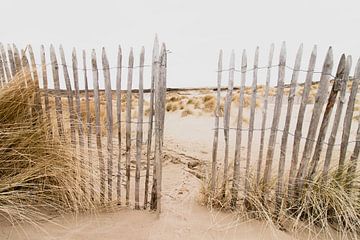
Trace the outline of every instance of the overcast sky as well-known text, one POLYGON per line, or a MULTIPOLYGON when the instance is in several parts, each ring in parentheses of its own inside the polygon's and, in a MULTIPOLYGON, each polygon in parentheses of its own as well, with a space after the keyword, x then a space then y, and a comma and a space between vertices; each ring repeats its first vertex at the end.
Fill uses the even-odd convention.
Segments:
MULTIPOLYGON (((335 63, 343 52, 352 55, 354 62, 360 54, 360 4, 358 0, 339 1, 329 0, 281 0, 261 1, 257 0, 239 1, 224 0, 220 1, 200 0, 153 0, 149 1, 129 0, 125 1, 113 0, 92 1, 72 0, 53 1, 49 0, 1 0, 1 23, 0 34, 2 43, 15 43, 21 48, 30 42, 37 52, 40 44, 44 44, 48 49, 50 42, 58 48, 59 44, 63 44, 67 54, 70 55, 72 47, 89 50, 95 48, 99 51, 102 46, 106 47, 112 67, 115 63, 117 46, 121 44, 126 57, 131 46, 135 49, 137 62, 140 48, 144 45, 146 49, 146 63, 150 62, 151 49, 155 33, 159 34, 159 40, 165 42, 171 53, 168 58, 168 87, 215 86, 218 49, 223 49, 225 54, 224 64, 228 65, 229 54, 233 48, 236 52, 236 64, 239 69, 242 49, 247 49, 249 61, 252 60, 256 46, 260 46, 260 65, 266 65, 270 43, 276 43, 274 61, 278 61, 279 48, 283 40, 287 42, 288 65, 293 65, 293 58, 300 43, 304 43, 303 69, 306 67, 313 44, 318 44, 319 59, 317 66, 319 68, 329 45, 333 46, 335 63)), ((145 86, 149 86, 149 78, 146 78, 145 86)), ((259 82, 265 82, 260 74, 259 82)))

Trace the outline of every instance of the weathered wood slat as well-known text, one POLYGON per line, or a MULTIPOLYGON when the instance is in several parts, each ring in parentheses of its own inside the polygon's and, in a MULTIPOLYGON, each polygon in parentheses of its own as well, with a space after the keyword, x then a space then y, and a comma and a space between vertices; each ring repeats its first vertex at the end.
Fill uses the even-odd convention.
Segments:
POLYGON ((155 87, 157 94, 155 98, 156 101, 155 106, 155 158, 156 166, 157 182, 156 189, 156 208, 158 216, 161 212, 162 185, 162 163, 163 131, 162 129, 164 125, 164 118, 163 114, 165 106, 164 100, 166 91, 166 48, 163 42, 160 53, 161 57, 160 58, 160 67, 158 83, 157 88, 155 87))
POLYGON ((280 53, 279 66, 277 89, 273 118, 272 122, 268 148, 267 151, 265 167, 264 172, 264 183, 265 189, 270 180, 271 176, 272 167, 275 144, 278 128, 279 121, 281 112, 282 103, 284 88, 285 69, 286 63, 286 48, 285 41, 282 45, 280 53))
POLYGON ((117 63, 117 67, 116 88, 116 101, 117 119, 118 139, 118 151, 117 172, 117 204, 121 206, 121 178, 122 180, 121 171, 121 151, 122 153, 121 144, 122 142, 121 137, 122 133, 121 128, 121 114, 122 110, 121 103, 121 85, 122 65, 122 51, 120 45, 118 49, 117 63))
POLYGON ((84 145, 84 131, 82 117, 81 113, 80 98, 79 82, 78 69, 78 64, 76 52, 75 48, 74 47, 72 54, 72 58, 73 76, 75 92, 75 98, 76 120, 78 133, 79 137, 80 153, 82 154, 85 152, 83 151, 84 145))
POLYGON ((104 204, 105 196, 105 165, 102 150, 101 134, 100 113, 100 109, 99 88, 99 80, 98 82, 99 76, 98 69, 97 65, 96 54, 95 50, 92 50, 92 61, 93 83, 94 93, 95 115, 95 124, 96 138, 98 157, 99 161, 100 179, 100 201, 103 205, 104 204))
POLYGON ((335 116, 332 124, 333 124, 330 136, 328 142, 326 154, 324 163, 323 172, 322 172, 324 180, 326 180, 328 176, 328 172, 329 170, 332 157, 333 150, 337 134, 340 121, 342 112, 344 106, 346 93, 347 89, 347 83, 349 79, 349 75, 351 66, 352 64, 352 59, 349 55, 346 59, 346 64, 344 72, 343 77, 340 82, 340 92, 339 99, 337 104, 335 116))
POLYGON ((64 78, 67 91, 68 109, 69 113, 70 129, 70 137, 71 143, 74 148, 76 148, 76 144, 75 125, 75 115, 73 99, 73 93, 72 89, 69 75, 66 62, 64 51, 62 46, 60 46, 59 50, 62 63, 64 78))
POLYGON ((313 48, 310 58, 307 72, 305 82, 303 87, 303 91, 300 106, 298 111, 298 115, 297 120, 295 131, 294 140, 291 159, 291 163, 289 175, 288 190, 288 194, 289 198, 293 197, 293 190, 295 178, 298 162, 298 158, 300 146, 300 142, 302 135, 302 130, 305 113, 306 108, 311 87, 313 78, 313 74, 315 66, 317 53, 317 48, 316 44, 313 48))
POLYGON ((50 114, 51 109, 49 101, 48 86, 48 80, 46 63, 45 50, 44 45, 41 45, 40 51, 41 59, 42 75, 43 85, 44 101, 46 118, 47 122, 51 125, 51 112, 50 114))
POLYGON ((344 170, 345 165, 345 161, 350 133, 351 128, 354 109, 355 102, 358 89, 360 74, 360 59, 359 59, 356 66, 355 71, 354 78, 352 84, 351 91, 348 99, 348 103, 344 119, 342 136, 340 152, 338 168, 339 174, 342 174, 344 170))
POLYGON ((56 116, 58 128, 58 132, 61 138, 62 137, 63 139, 64 135, 63 117, 62 114, 62 105, 60 89, 59 74, 59 67, 56 56, 55 50, 52 44, 50 47, 50 54, 52 69, 54 85, 55 93, 55 100, 56 116))
MULTIPOLYGON (((147 144, 147 153, 146 160, 147 158, 146 166, 145 187, 144 204, 144 208, 147 208, 148 202, 149 181, 150 173, 150 166, 151 151, 152 141, 153 128, 154 110, 154 97, 155 77, 156 77, 159 58, 159 44, 157 36, 156 35, 154 42, 153 50, 152 55, 152 63, 151 84, 150 95, 149 112, 148 121, 149 121, 148 125, 147 144)), ((156 174, 156 169, 157 168, 153 167, 153 176, 157 175, 156 174)))
POLYGON ((145 50, 143 46, 142 48, 140 58, 139 80, 139 88, 138 109, 138 120, 137 124, 136 143, 136 161, 135 182, 135 209, 140 209, 139 202, 140 179, 141 161, 142 152, 143 130, 143 103, 144 99, 143 90, 143 71, 145 50))
POLYGON ((113 124, 112 103, 112 96, 111 85, 110 72, 108 60, 106 55, 105 48, 102 48, 102 59, 103 69, 105 84, 106 106, 106 113, 107 119, 106 123, 107 129, 107 141, 108 163, 108 174, 107 178, 108 182, 108 199, 111 203, 112 199, 112 183, 113 161, 113 144, 112 140, 113 132, 112 134, 113 124))
MULTIPOLYGON (((79 82, 78 77, 78 64, 75 47, 72 53, 72 63, 73 77, 75 93, 75 111, 74 116, 76 128, 78 133, 78 137, 80 154, 79 158, 80 164, 80 169, 83 169, 85 165, 84 160, 84 139, 83 124, 81 115, 80 102, 79 82)), ((80 176, 82 180, 81 184, 81 188, 84 193, 84 195, 86 190, 84 184, 86 180, 80 171, 80 176)))
POLYGON ((257 93, 257 77, 258 71, 259 51, 259 47, 257 47, 255 53, 254 61, 253 78, 251 89, 252 93, 250 107, 250 114, 249 127, 247 143, 246 167, 245 172, 245 198, 244 203, 245 201, 245 207, 248 203, 248 198, 247 194, 249 190, 250 186, 250 172, 251 155, 253 139, 254 124, 255 114, 256 103, 257 93))
POLYGON ((12 49, 10 44, 7 45, 8 55, 10 66, 12 76, 15 76, 16 74, 16 70, 15 61, 12 49))
POLYGON ((9 68, 9 64, 5 49, 3 44, 1 42, 0 44, 0 49, 2 57, 3 63, 3 64, 5 71, 7 82, 10 82, 12 78, 11 72, 10 72, 9 68))
MULTIPOLYGON (((246 80, 247 60, 246 52, 244 49, 242 53, 241 72, 241 79, 239 97, 239 103, 237 119, 236 141, 235 146, 234 170, 234 177, 232 189, 232 201, 231 203, 232 207, 235 207, 237 203, 239 189, 240 187, 240 168, 241 152, 242 130, 243 113, 244 97, 244 92, 246 80)), ((217 98, 219 103, 220 103, 220 94, 218 94, 217 98)), ((219 92, 220 93, 220 89, 219 92)))
POLYGON ((307 135, 302 157, 300 164, 295 181, 295 185, 298 191, 300 191, 302 187, 303 183, 303 179, 307 172, 310 158, 313 151, 314 143, 317 130, 321 114, 328 94, 329 88, 329 80, 333 65, 333 57, 332 48, 330 47, 328 51, 323 65, 322 72, 317 93, 315 99, 315 101, 307 135))
POLYGON ((320 127, 315 147, 313 156, 310 162, 308 176, 308 181, 311 181, 315 175, 324 143, 325 136, 332 112, 338 93, 341 87, 341 81, 344 75, 346 62, 345 55, 343 54, 338 65, 336 76, 334 80, 333 85, 328 98, 327 103, 325 110, 320 127))
POLYGON ((276 207, 275 212, 277 216, 279 213, 284 195, 283 194, 283 182, 285 165, 286 153, 289 132, 291 120, 294 101, 299 74, 301 64, 303 49, 303 45, 301 44, 298 50, 296 57, 290 85, 290 90, 288 98, 287 110, 284 128, 281 141, 280 153, 280 157, 278 169, 277 183, 276 194, 276 207))
POLYGON ((263 159, 264 145, 265 136, 265 132, 267 117, 268 101, 269 95, 269 91, 271 75, 271 71, 274 52, 274 44, 271 44, 269 54, 268 64, 267 71, 266 81, 264 99, 264 104, 262 110, 262 118, 260 144, 259 154, 257 168, 257 173, 256 182, 259 183, 260 181, 261 171, 263 159))
POLYGON ((229 144, 229 129, 230 117, 231 109, 232 95, 234 82, 235 60, 235 54, 234 49, 231 53, 229 69, 229 73, 228 88, 226 97, 225 101, 224 112, 224 132, 225 146, 224 165, 223 186, 223 194, 225 194, 226 187, 228 179, 228 166, 229 144))
MULTIPOLYGON (((350 162, 347 174, 347 181, 349 184, 348 188, 351 189, 353 182, 354 175, 356 171, 358 163, 360 150, 360 122, 358 122, 358 126, 356 136, 356 141, 354 149, 352 154, 350 158, 350 162)), ((355 189, 356 193, 358 190, 359 189, 355 189)))
POLYGON ((0 55, 0 76, 1 86, 4 87, 5 87, 5 86, 7 82, 5 73, 3 65, 3 60, 1 54, 0 55))
MULTIPOLYGON (((13 45, 13 49, 14 59, 15 67, 15 71, 18 72, 22 69, 21 61, 20 57, 20 53, 16 45, 14 43, 13 45)), ((30 70, 29 68, 28 70, 30 70)))
MULTIPOLYGON (((28 45, 27 48, 28 49, 31 63, 31 74, 32 72, 35 88, 35 99, 34 101, 36 110, 39 117, 39 120, 42 121, 43 115, 43 111, 42 107, 40 89, 39 84, 39 80, 35 58, 33 50, 31 45, 28 45)), ((20 57, 19 60, 17 61, 20 61, 20 57)))
POLYGON ((131 48, 129 57, 128 70, 127 88, 126 105, 126 205, 129 205, 130 187, 130 168, 131 148, 131 116, 132 94, 132 88, 133 68, 134 62, 133 49, 131 48))
MULTIPOLYGON (((24 50, 22 48, 21 53, 22 67, 23 69, 27 69, 28 72, 27 73, 28 75, 30 67, 29 62, 24 50)), ((32 77, 31 79, 27 78, 25 78, 26 87, 27 86, 31 85, 29 84, 34 84, 33 80, 32 82, 32 77)), ((31 110, 35 111, 34 107, 32 107, 33 109, 31 110)), ((22 73, 25 74, 25 72, 22 73)))
POLYGON ((215 192, 215 187, 217 175, 216 171, 217 163, 217 153, 218 145, 219 127, 220 107, 221 90, 222 70, 222 63, 223 53, 221 49, 219 53, 218 63, 217 84, 217 98, 216 107, 214 113, 215 119, 214 136, 213 141, 212 160, 211 181, 211 191, 215 192))
POLYGON ((85 105, 86 117, 87 133, 87 137, 88 157, 89 155, 88 163, 90 174, 89 184, 90 186, 90 197, 93 201, 95 197, 94 180, 94 176, 93 174, 94 172, 92 160, 89 156, 92 156, 92 125, 90 113, 90 103, 89 90, 87 73, 86 54, 85 50, 82 51, 83 61, 83 70, 84 78, 85 90, 84 88, 85 96, 85 105))

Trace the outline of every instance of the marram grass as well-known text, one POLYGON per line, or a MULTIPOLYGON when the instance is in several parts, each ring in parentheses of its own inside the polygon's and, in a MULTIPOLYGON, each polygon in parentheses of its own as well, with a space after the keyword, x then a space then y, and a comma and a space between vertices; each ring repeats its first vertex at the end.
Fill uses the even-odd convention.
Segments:
POLYGON ((83 166, 79 171, 79 158, 70 144, 65 142, 56 134, 52 134, 52 128, 38 112, 34 103, 35 89, 29 72, 21 72, 13 78, 13 80, 0 90, 0 215, 13 224, 24 222, 35 223, 39 220, 48 220, 51 215, 88 210, 94 208, 93 201, 89 196, 89 185, 85 188, 85 183, 90 176, 90 170, 83 166), (29 84, 25 84, 26 80, 29 84))
MULTIPOLYGON (((246 195, 246 205, 245 202, 245 192, 243 188, 244 178, 241 187, 239 191, 237 205, 233 206, 231 200, 232 179, 228 179, 224 195, 223 181, 222 177, 217 177, 215 190, 211 190, 210 181, 211 177, 203 182, 200 191, 199 200, 201 204, 213 209, 217 209, 225 211, 231 211, 240 216, 240 219, 255 219, 265 221, 271 225, 285 231, 289 231, 295 234, 302 234, 307 233, 315 238, 320 234, 327 239, 358 239, 360 231, 360 175, 358 171, 350 178, 345 175, 340 178, 337 169, 330 170, 326 182, 321 173, 317 174, 312 181, 305 182, 303 189, 297 192, 295 196, 289 196, 287 190, 287 183, 283 188, 283 192, 281 196, 282 202, 279 210, 275 212, 276 206, 276 189, 277 177, 273 178, 270 183, 265 187, 261 180, 258 184, 255 176, 251 175, 249 178, 250 187, 246 195)), ((343 173, 348 173, 346 168, 343 173)))

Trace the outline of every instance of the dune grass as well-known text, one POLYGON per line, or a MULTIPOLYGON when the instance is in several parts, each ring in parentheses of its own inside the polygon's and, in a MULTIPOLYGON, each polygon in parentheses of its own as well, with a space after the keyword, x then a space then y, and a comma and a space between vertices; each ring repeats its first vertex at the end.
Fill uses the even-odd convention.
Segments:
POLYGON ((35 89, 33 84, 25 85, 25 81, 32 82, 30 72, 21 72, 8 84, 0 91, 0 210, 0 215, 13 224, 24 222, 35 224, 39 220, 47 220, 55 214, 84 211, 93 209, 95 204, 89 193, 93 186, 84 185, 93 173, 84 164, 71 145, 63 140, 68 138, 60 138, 57 134, 53 134, 50 124, 46 123, 39 112, 35 111, 34 94, 35 89))
POLYGON ((329 174, 328 179, 325 181, 322 174, 316 175, 312 181, 305 182, 303 189, 294 196, 288 196, 287 187, 283 187, 282 202, 279 211, 275 211, 276 201, 276 185, 277 179, 275 176, 266 187, 261 181, 257 182, 253 174, 249 178, 250 187, 247 192, 246 205, 245 201, 244 189, 240 189, 237 204, 236 206, 232 205, 231 196, 232 179, 229 179, 224 190, 223 179, 217 175, 215 189, 211 191, 209 178, 204 180, 199 193, 199 203, 208 207, 221 210, 234 212, 242 219, 254 219, 265 221, 269 224, 282 230, 292 232, 296 235, 302 233, 306 232, 315 239, 320 234, 327 239, 332 239, 335 235, 345 239, 358 239, 360 231, 360 202, 359 193, 360 175, 357 171, 351 178, 339 176, 338 169, 332 169, 329 174))

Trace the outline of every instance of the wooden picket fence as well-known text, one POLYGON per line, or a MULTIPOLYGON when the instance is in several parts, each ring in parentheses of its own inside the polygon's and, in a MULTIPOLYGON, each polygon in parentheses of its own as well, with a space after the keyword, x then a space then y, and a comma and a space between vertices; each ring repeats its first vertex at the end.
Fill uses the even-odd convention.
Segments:
POLYGON ((353 78, 348 76, 352 65, 351 56, 342 55, 337 68, 336 75, 332 76, 333 64, 333 58, 332 47, 328 50, 321 72, 314 72, 317 54, 317 49, 315 45, 311 54, 307 70, 300 69, 303 50, 303 45, 299 47, 296 57, 294 67, 289 67, 286 62, 286 48, 284 42, 281 47, 278 65, 273 65, 274 45, 271 44, 267 67, 259 67, 259 48, 256 48, 253 67, 248 70, 247 56, 245 50, 242 55, 241 69, 237 70, 235 66, 235 52, 231 53, 229 69, 223 69, 223 52, 219 53, 217 80, 217 103, 215 111, 215 122, 210 183, 211 191, 215 191, 218 185, 216 180, 222 178, 224 191, 230 183, 232 203, 235 207, 241 197, 246 205, 250 185, 249 180, 254 178, 258 188, 264 189, 264 198, 271 191, 267 188, 275 175, 277 183, 274 191, 276 198, 276 208, 278 209, 285 198, 295 196, 302 188, 305 182, 311 181, 317 174, 322 174, 325 181, 328 177, 330 168, 337 168, 340 173, 349 179, 355 173, 360 149, 360 124, 354 119, 354 110, 360 75, 360 59, 357 63, 353 78), (231 107, 235 89, 234 85, 235 75, 240 72, 239 97, 236 122, 236 127, 230 127, 231 107), (243 126, 245 115, 244 98, 246 89, 250 89, 249 93, 250 103, 248 129, 243 126), (258 69, 266 70, 265 86, 261 86, 265 91, 263 95, 259 96, 258 69), (223 162, 218 160, 219 133, 219 129, 223 129, 224 141, 223 162), (226 97, 222 97, 221 85, 223 72, 228 72, 229 76, 226 97), (271 71, 274 67, 278 69, 277 84, 273 89, 270 85, 271 71), (233 159, 230 155, 230 130, 235 130, 235 142, 233 159), (309 96, 313 86, 317 86, 315 100, 309 110, 309 96), (253 73, 251 86, 246 87, 246 78, 248 71, 253 73), (284 84, 286 79, 285 73, 287 69, 292 70, 292 76, 288 84, 284 84), (220 125, 222 99, 224 99, 223 126, 220 125), (299 83, 299 72, 306 73, 304 83, 299 83), (261 112, 256 111, 257 100, 261 102, 261 112), (335 154, 334 146, 340 147, 339 154, 335 154), (274 99, 270 97, 270 89, 275 92, 274 99), (319 80, 313 76, 317 73, 321 74, 319 80), (261 123, 256 126, 256 119, 261 119, 261 123), (340 143, 336 143, 337 136, 342 139, 340 143), (285 112, 282 107, 283 103, 287 104, 285 112), (310 119, 307 130, 304 124, 310 119), (260 136, 254 137, 254 132, 259 132, 260 136), (351 82, 350 92, 346 85, 351 82), (336 104, 335 114, 331 115, 336 104), (222 167, 224 172, 217 173, 222 167), (229 164, 233 160, 233 169, 229 164), (266 126, 271 120, 271 127, 266 126), (357 124, 357 132, 353 127, 357 124), (277 171, 273 168, 277 163, 277 171), (302 92, 297 94, 299 87, 302 92), (229 171, 233 170, 232 177, 229 171), (255 151, 259 156, 254 156, 255 151), (293 145, 289 150, 289 144, 293 145), (271 103, 273 108, 269 109, 271 103), (274 100, 275 104, 269 101, 274 100))
POLYGON ((128 65, 124 67, 122 50, 119 46, 116 67, 110 67, 104 47, 101 54, 102 67, 99 67, 95 50, 91 51, 91 68, 88 68, 86 51, 82 51, 82 67, 78 67, 77 50, 73 48, 72 55, 72 65, 67 65, 64 50, 60 45, 60 62, 52 44, 49 52, 50 62, 46 61, 46 51, 42 44, 40 51, 41 61, 37 62, 31 45, 20 51, 15 45, 7 45, 7 53, 3 44, 0 44, 0 78, 1 86, 5 87, 19 71, 30 69, 36 88, 37 105, 42 113, 42 119, 52 124, 53 134, 58 134, 65 142, 69 142, 80 153, 82 164, 87 163, 90 168, 96 168, 99 173, 98 179, 91 178, 87 185, 99 184, 99 192, 91 191, 91 198, 100 200, 101 204, 113 202, 119 205, 123 204, 123 182, 125 182, 125 202, 127 206, 134 205, 135 209, 149 208, 160 212, 163 133, 165 108, 167 53, 164 43, 159 52, 159 43, 156 36, 152 54, 151 65, 145 65, 145 48, 141 49, 139 65, 135 67, 133 49, 129 53, 128 65), (145 92, 149 93, 148 121, 144 121, 144 91, 143 84, 145 67, 151 67, 151 88, 145 92), (134 93, 137 97, 137 118, 134 122, 132 116, 132 101, 134 93), (121 85, 122 79, 122 72, 127 68, 127 88, 123 90, 121 85), (133 89, 133 75, 137 68, 139 76, 138 89, 133 89), (105 94, 105 103, 106 121, 101 121, 102 98, 105 94), (135 157, 135 177, 131 175, 131 157, 135 157), (124 135, 121 127, 123 122, 125 126, 125 151, 122 147, 122 139, 124 135), (122 102, 126 103, 125 120, 122 119, 122 102), (110 76, 110 69, 116 69, 116 78, 110 76), (61 89, 61 80, 65 81, 66 89, 61 89), (104 81, 104 89, 99 88, 99 81, 104 81), (135 182, 134 191, 130 192, 132 180, 135 182), (144 189, 143 200, 140 199, 140 189, 144 189), (92 105, 95 110, 95 125, 93 121, 92 105), (83 81, 84 89, 79 88, 79 80, 83 81), (51 68, 52 77, 48 78, 48 67, 51 68), (146 157, 146 164, 141 164, 142 156, 146 157), (85 102, 85 112, 81 107, 81 102, 85 102), (132 124, 136 124, 136 134, 132 129, 132 124), (93 83, 93 89, 88 85, 91 78, 93 83), (52 81, 54 89, 47 88, 52 81), (147 138, 145 142, 143 135, 146 130, 147 138), (140 174, 143 168, 145 173, 142 178, 140 174), (132 192, 134 196, 134 202, 130 200, 132 192), (65 134, 66 129, 70 129, 70 134, 65 134), (116 186, 112 183, 115 176, 116 186), (125 152, 125 161, 121 158, 125 152), (63 98, 68 109, 64 107, 63 98), (43 81, 40 89, 39 81, 43 81), (97 149, 94 156, 93 148, 97 149), (132 140, 136 140, 133 147, 132 140), (69 73, 69 69, 72 73, 72 78, 69 73), (103 78, 98 74, 102 72, 103 78), (117 193, 112 193, 115 188, 117 193), (61 67, 63 75, 61 79, 61 67), (70 139, 64 138, 70 135, 70 139), (126 100, 122 99, 125 94, 126 100), (141 188, 140 183, 145 185, 141 188), (115 107, 113 102, 115 97, 115 107), (106 132, 101 131, 106 128, 106 132))

